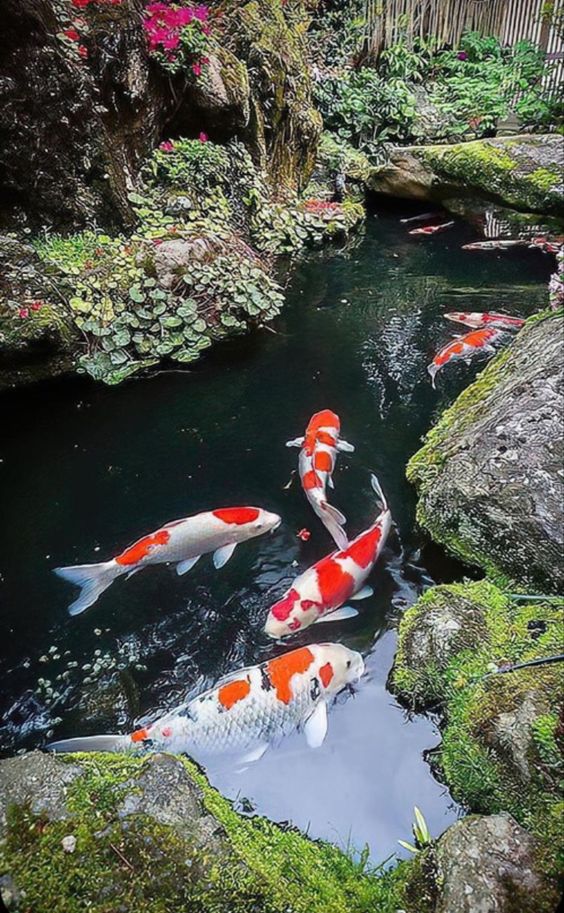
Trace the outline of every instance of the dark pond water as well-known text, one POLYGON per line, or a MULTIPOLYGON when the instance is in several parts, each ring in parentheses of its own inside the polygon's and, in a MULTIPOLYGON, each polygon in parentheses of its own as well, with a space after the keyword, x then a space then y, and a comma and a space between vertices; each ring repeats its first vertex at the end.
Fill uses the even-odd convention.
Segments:
POLYGON ((165 373, 109 390, 83 381, 62 381, 1 396, 0 497, 3 521, 0 553, 2 736, 4 752, 40 746, 49 738, 131 729, 135 722, 151 719, 234 668, 266 659, 282 649, 261 634, 266 612, 294 575, 331 550, 331 543, 297 486, 284 489, 298 456, 283 443, 301 433, 311 412, 327 406, 341 414, 344 435, 358 450, 339 464, 334 501, 348 515, 350 532, 361 531, 376 513, 368 469, 376 471, 392 505, 396 528, 372 581, 377 595, 361 604, 358 618, 308 629, 293 644, 336 639, 364 653, 368 671, 355 696, 342 696, 330 713, 328 738, 320 750, 310 751, 298 733, 241 774, 221 765, 209 771, 213 782, 244 809, 257 811, 348 847, 370 846, 372 858, 380 861, 398 849, 396 839, 408 837, 415 803, 422 809, 435 836, 459 813, 443 787, 433 779, 422 753, 439 740, 433 723, 423 718, 408 719, 384 687, 393 657, 397 619, 431 581, 455 578, 462 571, 436 551, 421 550, 422 541, 414 526, 415 495, 404 479, 405 465, 441 405, 461 390, 478 368, 452 368, 433 393, 425 371, 433 351, 456 329, 440 317, 446 309, 500 310, 527 315, 544 304, 551 262, 540 253, 472 254, 459 249, 477 233, 463 223, 447 234, 420 240, 410 238, 397 213, 370 217, 365 237, 348 250, 305 260, 292 275, 286 310, 273 329, 223 346, 194 371, 165 373), (274 535, 243 545, 220 573, 204 558, 188 576, 179 579, 171 568, 159 567, 118 582, 84 615, 71 620, 65 612, 74 590, 51 574, 53 566, 105 559, 165 521, 205 509, 242 503, 262 505, 283 515, 285 525, 274 535), (313 531, 307 544, 295 536, 303 526, 313 531), (122 667, 120 677, 105 668, 109 662, 122 667))

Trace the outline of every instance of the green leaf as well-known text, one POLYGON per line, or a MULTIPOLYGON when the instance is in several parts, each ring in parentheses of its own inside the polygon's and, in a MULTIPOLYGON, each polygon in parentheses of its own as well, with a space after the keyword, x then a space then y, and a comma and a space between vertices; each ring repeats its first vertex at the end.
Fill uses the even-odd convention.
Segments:
POLYGON ((111 352, 110 359, 113 365, 119 365, 123 364, 128 361, 127 353, 122 350, 124 349, 121 349, 111 352))
POLYGON ((167 328, 175 328, 183 326, 183 321, 180 317, 174 316, 164 316, 159 319, 162 325, 167 328))
POLYGON ((407 842, 402 840, 398 840, 398 844, 409 851, 414 854, 418 854, 418 849, 411 844, 407 842))
POLYGON ((136 286, 132 286, 129 290, 129 296, 134 302, 139 303, 143 303, 145 300, 145 296, 141 290, 136 286))
POLYGON ((199 333, 204 333, 207 327, 206 321, 201 318, 198 318, 192 325, 194 330, 199 333))

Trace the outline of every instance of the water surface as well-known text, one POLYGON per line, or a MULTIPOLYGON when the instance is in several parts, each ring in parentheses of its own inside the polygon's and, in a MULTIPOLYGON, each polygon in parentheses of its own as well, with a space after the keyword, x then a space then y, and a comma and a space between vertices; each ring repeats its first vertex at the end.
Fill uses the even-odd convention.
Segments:
POLYGON ((299 733, 241 773, 224 764, 209 770, 212 781, 245 810, 259 812, 350 848, 369 844, 373 860, 381 861, 397 850, 397 838, 408 838, 414 804, 423 809, 432 833, 438 836, 459 812, 443 787, 433 779, 422 753, 439 741, 432 720, 408 718, 384 687, 394 654, 395 630, 400 613, 432 582, 453 579, 461 570, 435 551, 424 550, 414 522, 415 496, 405 479, 405 465, 441 407, 467 384, 479 366, 447 368, 435 394, 425 371, 433 352, 457 330, 440 316, 447 309, 502 309, 526 316, 544 305, 552 261, 537 251, 480 254, 461 252, 460 246, 477 235, 463 223, 447 234, 418 240, 409 237, 396 212, 370 216, 365 235, 347 250, 307 258, 293 271, 285 311, 272 329, 219 347, 195 370, 165 372, 115 388, 98 387, 86 380, 63 380, 1 395, 0 495, 3 511, 0 592, 4 636, 0 660, 4 751, 42 746, 48 738, 125 730, 152 719, 233 669, 267 659, 284 649, 261 634, 267 608, 286 589, 292 577, 331 550, 331 542, 296 484, 285 489, 298 455, 283 444, 301 433, 312 412, 329 406, 341 415, 344 436, 356 445, 356 455, 340 459, 333 500, 347 515, 354 535, 372 521, 376 508, 368 471, 376 471, 389 498, 396 527, 373 579, 376 595, 360 604, 356 620, 314 626, 291 641, 292 645, 335 639, 365 654, 368 673, 353 695, 342 695, 330 713, 328 739, 319 751, 310 751, 299 733), (172 568, 159 567, 115 583, 88 613, 71 620, 65 610, 75 591, 50 573, 53 566, 104 560, 166 521, 213 507, 255 503, 282 514, 285 524, 276 534, 240 546, 227 566, 217 573, 206 557, 186 577, 178 578, 172 568), (121 679, 98 667, 112 661, 122 668, 121 679), (295 536, 304 526, 313 533, 306 543, 295 536))

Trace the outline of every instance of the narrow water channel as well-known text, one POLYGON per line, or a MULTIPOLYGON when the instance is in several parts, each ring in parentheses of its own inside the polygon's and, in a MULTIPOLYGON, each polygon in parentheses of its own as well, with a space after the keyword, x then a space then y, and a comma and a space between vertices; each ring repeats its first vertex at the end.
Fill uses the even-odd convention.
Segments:
POLYGON ((415 803, 422 809, 433 834, 438 836, 460 811, 431 774, 422 754, 439 740, 431 720, 408 718, 384 687, 393 659, 397 618, 432 581, 450 580, 461 571, 435 551, 421 550, 424 540, 415 527, 415 495, 405 479, 405 465, 439 410, 467 384, 479 366, 447 368, 434 393, 425 370, 434 352, 457 329, 441 317, 446 310, 501 310, 525 316, 544 306, 551 261, 539 252, 473 253, 459 249, 477 233, 462 222, 446 234, 420 239, 409 237, 397 211, 370 215, 364 236, 348 249, 307 258, 293 271, 284 312, 272 329, 219 347, 192 371, 163 373, 110 389, 82 380, 63 380, 0 395, 0 500, 3 518, 0 557, 2 750, 41 747, 48 738, 127 730, 136 722, 150 720, 237 667, 257 663, 284 649, 262 634, 267 607, 287 588, 290 579, 332 549, 329 537, 309 509, 297 483, 285 488, 298 455, 283 444, 301 433, 311 413, 326 406, 340 413, 344 437, 356 445, 356 454, 340 459, 333 502, 347 515, 351 534, 364 529, 376 512, 368 471, 376 471, 391 504, 396 527, 372 581, 376 595, 360 604, 358 618, 311 627, 291 644, 336 640, 365 654, 368 673, 353 695, 342 695, 330 713, 328 738, 320 750, 311 751, 298 733, 241 773, 221 764, 208 771, 212 781, 242 809, 289 822, 344 847, 361 849, 367 843, 376 863, 398 850, 397 838, 408 838, 415 803), (51 573, 53 566, 104 560, 164 522, 209 508, 253 503, 281 513, 285 523, 276 534, 242 545, 227 566, 218 572, 206 558, 183 578, 162 566, 115 583, 87 613, 73 620, 65 610, 75 591, 51 573), (122 668, 119 688, 104 665, 113 660, 122 668), (304 527, 312 532, 306 543, 295 536, 304 527))

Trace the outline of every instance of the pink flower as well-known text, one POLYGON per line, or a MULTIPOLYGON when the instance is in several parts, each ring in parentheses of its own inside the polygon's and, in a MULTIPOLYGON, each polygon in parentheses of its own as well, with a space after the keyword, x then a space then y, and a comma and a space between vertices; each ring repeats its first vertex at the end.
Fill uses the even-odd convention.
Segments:
POLYGON ((457 56, 459 60, 464 61, 468 60, 468 56, 467 52, 463 51, 460 51, 457 56))
POLYGON ((195 76, 197 76, 197 77, 201 75, 202 69, 200 63, 196 62, 196 63, 192 64, 192 70, 195 76))
POLYGON ((168 140, 169 141, 164 141, 160 144, 159 149, 160 151, 165 152, 172 152, 174 149, 174 144, 172 141, 168 140))
POLYGON ((44 303, 45 302, 37 300, 32 302, 31 306, 31 310, 33 311, 37 311, 41 309, 43 307, 44 303))
POLYGON ((28 308, 20 308, 18 312, 19 317, 23 319, 29 317, 30 312, 28 308))
POLYGON ((71 0, 72 5, 76 8, 84 8, 88 6, 91 1, 92 0, 71 0))
POLYGON ((70 40, 75 42, 80 40, 80 35, 74 28, 70 28, 63 31, 63 34, 70 40))
POLYGON ((80 57, 84 59, 88 58, 88 53, 89 55, 88 49, 87 47, 83 45, 79 45, 78 50, 80 57))
POLYGON ((199 137, 199 141, 202 143, 206 143, 208 140, 208 135, 204 132, 200 132, 199 137))
POLYGON ((194 9, 194 17, 200 21, 205 22, 208 18, 209 14, 209 10, 206 6, 200 5, 194 9))
POLYGON ((200 63, 203 65, 209 65, 210 61, 210 58, 206 56, 207 57, 203 57, 200 59, 200 63))

